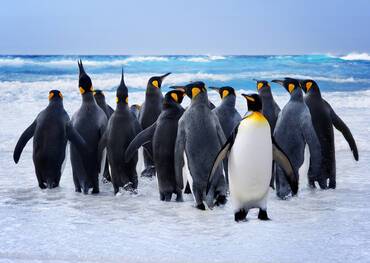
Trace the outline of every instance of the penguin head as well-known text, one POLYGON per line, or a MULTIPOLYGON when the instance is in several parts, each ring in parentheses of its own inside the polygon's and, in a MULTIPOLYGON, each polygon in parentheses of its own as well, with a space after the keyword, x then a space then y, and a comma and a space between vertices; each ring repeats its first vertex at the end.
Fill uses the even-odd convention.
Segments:
POLYGON ((315 81, 310 79, 305 79, 307 80, 299 80, 300 86, 305 93, 308 93, 315 92, 319 91, 319 88, 316 82, 315 81))
POLYGON ((102 90, 98 89, 97 89, 93 91, 94 98, 98 101, 100 100, 104 100, 105 102, 105 96, 102 90))
POLYGON ((181 104, 185 95, 185 91, 184 87, 169 87, 175 90, 171 90, 165 94, 164 103, 166 105, 181 104))
POLYGON ((193 82, 185 86, 185 93, 190 99, 194 99, 201 93, 206 93, 207 91, 204 83, 200 81, 196 82, 193 82))
POLYGON ((218 91, 221 98, 222 99, 226 98, 227 96, 231 95, 235 96, 235 92, 234 88, 233 88, 229 86, 225 86, 220 88, 214 87, 208 87, 211 89, 216 90, 218 91))
POLYGON ((256 82, 257 91, 260 92, 267 89, 270 89, 270 83, 269 85, 268 81, 264 80, 258 80, 254 79, 256 82))
POLYGON ((78 63, 79 69, 79 88, 80 92, 82 95, 86 93, 93 92, 93 88, 91 79, 90 78, 86 73, 83 66, 81 59, 78 63))
POLYGON ((147 87, 149 88, 160 89, 163 81, 167 76, 171 74, 171 72, 170 72, 168 73, 167 73, 161 76, 156 76, 152 77, 149 79, 147 87))
POLYGON ((117 104, 121 103, 126 104, 128 104, 128 89, 126 85, 125 86, 124 77, 124 72, 122 68, 121 79, 121 81, 117 89, 116 96, 116 100, 117 104))
POLYGON ((300 90, 300 84, 298 80, 297 79, 289 78, 284 78, 284 80, 272 80, 272 82, 279 84, 282 86, 291 94, 297 90, 300 90))
POLYGON ((58 90, 50 90, 49 93, 48 98, 50 102, 53 101, 59 101, 63 100, 63 97, 62 93, 58 90))
POLYGON ((262 102, 259 95, 254 93, 255 94, 242 94, 242 95, 247 101, 248 111, 253 111, 260 112, 262 109, 262 102))

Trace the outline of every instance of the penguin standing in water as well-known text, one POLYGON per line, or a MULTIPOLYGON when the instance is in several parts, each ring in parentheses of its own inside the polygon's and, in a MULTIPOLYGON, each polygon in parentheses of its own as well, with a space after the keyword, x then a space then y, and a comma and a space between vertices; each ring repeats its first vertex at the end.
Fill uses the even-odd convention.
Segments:
POLYGON ((116 109, 109 120, 107 128, 101 140, 100 139, 98 154, 100 161, 104 149, 107 149, 107 157, 111 171, 111 177, 115 195, 118 192, 120 187, 127 191, 136 193, 138 182, 136 167, 138 160, 138 154, 136 149, 126 162, 124 158, 124 154, 130 143, 141 130, 140 124, 139 123, 130 110, 128 103, 128 89, 125 84, 123 70, 122 72, 121 81, 117 89, 116 96, 116 100, 117 104, 116 109))
POLYGON ((180 105, 185 94, 183 90, 173 90, 166 93, 164 99, 162 112, 155 123, 137 135, 126 150, 126 160, 131 158, 132 154, 137 151, 138 148, 152 141, 152 146, 153 158, 156 169, 159 192, 161 201, 171 201, 172 193, 177 195, 176 201, 182 201, 182 191, 177 185, 174 166, 174 156, 175 144, 178 127, 178 122, 184 111, 183 107, 180 105))
POLYGON ((250 208, 259 208, 258 218, 261 220, 268 220, 267 209, 267 199, 271 177, 272 159, 276 160, 284 169, 286 178, 292 190, 293 194, 296 194, 298 189, 298 182, 291 164, 288 158, 274 141, 271 135, 271 131, 270 126, 267 120, 261 112, 262 108, 260 97, 256 94, 249 95, 241 94, 246 98, 248 106, 248 113, 234 130, 223 147, 215 159, 212 169, 209 176, 207 192, 215 171, 222 160, 228 156, 229 160, 228 164, 229 172, 229 184, 231 201, 234 208, 234 217, 235 221, 244 221, 250 208))
MULTIPOLYGON (((242 119, 239 113, 235 108, 236 98, 235 90, 231 87, 227 86, 219 88, 213 87, 208 88, 218 91, 219 94, 222 100, 221 104, 212 111, 217 115, 225 136, 227 138, 229 137, 234 129, 239 123, 242 119)), ((228 160, 226 157, 223 162, 226 180, 228 180, 228 160)))
MULTIPOLYGON (((93 94, 97 104, 105 113, 108 119, 109 120, 114 111, 111 106, 109 106, 106 102, 105 96, 102 90, 94 90, 93 94)), ((106 181, 111 181, 109 170, 108 161, 106 161, 104 170, 103 177, 106 181)))
POLYGON ((38 115, 32 124, 24 131, 16 145, 13 156, 15 163, 18 163, 21 154, 28 141, 33 137, 33 160, 38 184, 41 189, 49 188, 50 189, 59 186, 60 179, 64 168, 65 161, 66 147, 69 139, 83 157, 87 151, 86 148, 86 143, 76 130, 72 126, 68 115, 63 106, 63 97, 60 91, 52 89, 49 93, 49 105, 42 111, 38 115))
POLYGON ((88 146, 88 150, 90 155, 89 162, 84 165, 81 161, 81 156, 75 147, 71 146, 71 162, 72 166, 74 183, 76 192, 81 192, 81 188, 86 195, 91 187, 93 194, 99 193, 99 173, 98 173, 105 164, 105 157, 102 163, 98 162, 98 144, 105 131, 108 121, 105 113, 97 104, 94 98, 92 82, 90 78, 86 73, 82 64, 82 60, 78 63, 79 69, 79 88, 82 98, 82 103, 79 109, 74 114, 72 118, 72 126, 79 132, 86 142, 88 146))
MULTIPOLYGON (((263 80, 256 80, 257 84, 256 83, 258 93, 262 102, 262 114, 265 116, 269 123, 271 130, 271 134, 273 134, 279 114, 281 110, 277 103, 275 101, 272 94, 270 85, 267 81, 263 80)), ((272 174, 270 185, 273 189, 274 187, 275 176, 276 170, 276 166, 274 162, 273 161, 272 174)))
MULTIPOLYGON (((320 187, 325 188, 325 184, 323 179, 320 175, 321 153, 321 147, 312 123, 310 112, 303 100, 303 95, 299 83, 296 79, 286 78, 283 80, 273 80, 272 82, 282 85, 290 94, 290 99, 281 112, 277 121, 274 132, 274 138, 278 144, 287 155, 293 166, 294 172, 298 177, 299 175, 298 171, 304 162, 304 157, 305 145, 308 144, 311 158, 310 159, 310 164, 312 168, 311 173, 308 174, 308 180, 311 187, 315 186, 315 181, 319 181, 320 187)), ((286 176, 278 165, 276 173, 276 184, 277 194, 281 199, 285 199, 290 194, 291 190, 287 183, 286 176)))
POLYGON ((226 204, 226 184, 225 179, 222 173, 222 165, 217 167, 214 178, 210 186, 209 194, 206 196, 207 178, 215 158, 225 141, 225 137, 219 121, 215 113, 209 108, 207 92, 204 82, 195 82, 185 86, 185 93, 192 100, 190 105, 179 120, 175 149, 175 170, 177 183, 182 190, 184 187, 183 170, 184 162, 184 151, 185 153, 190 175, 188 179, 190 187, 196 203, 196 209, 205 210, 205 206, 203 202, 206 201, 208 207, 213 207, 216 199, 215 204, 226 204))
MULTIPOLYGON (((335 112, 327 101, 322 98, 320 90, 316 82, 312 80, 301 80, 300 83, 302 88, 306 94, 304 100, 310 111, 312 122, 321 145, 322 162, 321 163, 321 176, 329 180, 329 188, 335 189, 336 185, 336 171, 335 148, 333 126, 342 133, 349 145, 355 159, 357 162, 359 157, 356 144, 350 130, 335 112)), ((310 166, 309 173, 311 173, 313 168, 310 166)))
MULTIPOLYGON (((151 77, 148 82, 146 90, 146 94, 144 103, 142 105, 139 116, 139 122, 143 130, 147 128, 153 124, 157 119, 161 112, 162 108, 163 100, 163 96, 161 91, 161 87, 163 80, 172 73, 168 73, 160 76, 151 77)), ((151 177, 155 175, 155 167, 153 162, 150 158, 148 153, 144 150, 144 160, 145 168, 141 175, 145 177, 151 177)))

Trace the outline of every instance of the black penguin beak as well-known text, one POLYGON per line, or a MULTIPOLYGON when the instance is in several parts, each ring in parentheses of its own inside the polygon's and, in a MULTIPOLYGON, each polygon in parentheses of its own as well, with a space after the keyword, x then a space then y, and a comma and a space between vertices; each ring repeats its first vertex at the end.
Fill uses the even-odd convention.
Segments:
POLYGON ((270 82, 272 82, 282 85, 280 86, 284 86, 284 81, 282 80, 273 80, 270 82))
POLYGON ((81 76, 85 74, 86 74, 86 73, 83 66, 81 58, 78 62, 79 70, 79 76, 81 76))
POLYGON ((161 82, 169 75, 172 73, 170 72, 167 73, 161 76, 160 77, 161 82))
POLYGON ((185 92, 186 88, 185 86, 171 86, 170 89, 179 90, 183 92, 185 92))
POLYGON ((299 85, 304 92, 307 93, 307 90, 305 85, 305 81, 303 80, 297 79, 297 80, 299 84, 299 85))

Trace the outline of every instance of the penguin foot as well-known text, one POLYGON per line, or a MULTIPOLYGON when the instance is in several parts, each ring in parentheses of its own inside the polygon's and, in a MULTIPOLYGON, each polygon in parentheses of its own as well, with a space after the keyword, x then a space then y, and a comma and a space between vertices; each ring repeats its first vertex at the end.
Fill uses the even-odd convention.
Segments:
POLYGON ((153 178, 151 177, 155 176, 155 166, 149 166, 145 168, 143 172, 142 170, 141 176, 144 177, 153 178))
POLYGON ((106 178, 104 176, 102 179, 102 183, 105 184, 107 184, 111 181, 106 178))
POLYGON ((98 194, 100 192, 99 189, 100 188, 93 188, 92 192, 90 193, 94 194, 98 194))
POLYGON ((268 218, 267 211, 265 210, 260 209, 259 211, 258 218, 258 219, 266 221, 267 220, 271 220, 268 218))
POLYGON ((177 193, 176 202, 183 202, 184 201, 183 198, 181 191, 180 193, 177 193))
POLYGON ((138 190, 133 187, 133 183, 131 182, 129 182, 122 187, 124 191, 126 191, 132 194, 135 194, 139 193, 136 191, 138 190))
POLYGON ((206 210, 205 206, 202 202, 201 204, 196 205, 196 208, 200 210, 204 210, 202 211, 206 210))
POLYGON ((47 188, 44 183, 39 183, 40 190, 41 189, 46 189, 47 188))
POLYGON ((324 190, 325 189, 327 189, 327 180, 321 180, 319 181, 318 181, 320 188, 324 190))
POLYGON ((234 220, 237 222, 243 221, 247 221, 246 218, 248 212, 244 209, 240 209, 239 211, 234 214, 234 220))
POLYGON ((221 205, 225 205, 227 202, 226 196, 224 195, 219 195, 216 200, 215 205, 219 206, 221 205))
POLYGON ((75 192, 81 193, 81 188, 75 188, 75 192))
POLYGON ((333 189, 337 188, 336 187, 336 181, 331 179, 329 179, 329 184, 328 188, 333 189))

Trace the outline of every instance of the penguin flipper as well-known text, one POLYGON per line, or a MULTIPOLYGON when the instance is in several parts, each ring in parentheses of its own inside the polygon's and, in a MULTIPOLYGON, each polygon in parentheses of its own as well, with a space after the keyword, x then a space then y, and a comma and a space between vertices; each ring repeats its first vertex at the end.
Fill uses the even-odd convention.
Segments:
POLYGON ((69 121, 66 125, 66 137, 77 149, 79 153, 85 162, 88 160, 88 153, 89 155, 88 148, 86 142, 79 133, 72 125, 69 121))
POLYGON ((178 123, 178 128, 175 146, 174 162, 175 170, 175 177, 177 186, 182 190, 183 190, 184 186, 183 171, 184 164, 184 155, 186 139, 185 138, 185 130, 183 126, 184 125, 182 119, 180 119, 178 123))
POLYGON ((359 159, 359 157, 356 143, 349 128, 348 127, 343 121, 335 112, 330 106, 327 102, 327 105, 329 105, 332 122, 335 128, 342 133, 344 137, 348 143, 353 154, 355 160, 358 161, 359 159))
POLYGON ((36 123, 36 119, 22 134, 18 141, 14 150, 13 157, 15 163, 18 163, 19 160, 22 152, 25 146, 29 140, 33 137, 37 122, 36 123))
POLYGON ((312 123, 311 116, 308 110, 307 109, 308 113, 303 116, 302 117, 302 122, 301 131, 304 138, 304 139, 308 145, 310 153, 310 165, 312 172, 307 175, 310 177, 309 180, 315 180, 322 184, 324 180, 321 175, 321 163, 322 159, 321 150, 321 145, 314 128, 312 123))
POLYGON ((295 175, 293 167, 289 159, 282 149, 280 148, 272 136, 273 148, 273 160, 277 162, 280 167, 284 170, 284 173, 289 184, 291 188, 293 195, 296 195, 298 191, 298 177, 295 175))
POLYGON ((223 159, 227 157, 234 143, 238 130, 239 124, 238 124, 233 131, 217 155, 214 162, 213 163, 212 168, 209 174, 207 182, 206 194, 208 194, 211 184, 213 177, 216 171, 223 159))
MULTIPOLYGON (((97 162, 98 164, 102 162, 104 149, 106 148, 107 143, 107 139, 108 135, 107 134, 107 129, 103 134, 99 142, 98 147, 98 154, 97 158, 98 162, 97 162)), ((98 173, 100 173, 102 168, 102 167, 98 165, 98 173)))
POLYGON ((131 142, 127 148, 125 152, 125 161, 128 162, 139 148, 141 146, 145 147, 146 152, 150 155, 151 159, 153 159, 152 149, 149 148, 150 144, 147 144, 152 140, 156 127, 156 122, 150 126, 139 133, 136 136, 131 142))

